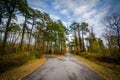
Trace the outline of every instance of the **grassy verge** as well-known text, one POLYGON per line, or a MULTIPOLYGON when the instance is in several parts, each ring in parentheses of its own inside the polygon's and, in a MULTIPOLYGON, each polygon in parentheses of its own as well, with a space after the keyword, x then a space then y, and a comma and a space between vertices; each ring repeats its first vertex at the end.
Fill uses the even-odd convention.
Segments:
POLYGON ((32 72, 44 63, 46 60, 45 58, 40 58, 42 59, 35 59, 28 62, 22 66, 18 67, 19 68, 15 68, 13 69, 8 71, 1 74, 0 75, 0 80, 20 80, 24 77, 32 72))
POLYGON ((81 55, 79 56, 81 56, 94 62, 98 64, 113 70, 119 71, 120 73, 120 58, 116 57, 113 57, 107 54, 102 55, 104 54, 100 54, 96 53, 98 54, 94 53, 84 52, 79 54, 81 55))
POLYGON ((77 58, 87 66, 94 71, 104 78, 106 80, 120 80, 120 72, 118 72, 114 70, 108 68, 97 64, 89 60, 79 56, 74 56, 77 58))

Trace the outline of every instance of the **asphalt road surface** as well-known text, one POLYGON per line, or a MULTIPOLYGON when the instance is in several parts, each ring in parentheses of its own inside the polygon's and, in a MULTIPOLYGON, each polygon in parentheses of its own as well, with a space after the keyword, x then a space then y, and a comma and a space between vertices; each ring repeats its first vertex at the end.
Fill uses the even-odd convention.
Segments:
POLYGON ((66 55, 60 58, 57 58, 48 56, 46 57, 47 59, 46 63, 42 66, 29 75, 22 79, 25 80, 104 80, 104 79, 93 71, 91 70, 87 67, 81 62, 75 58, 75 57, 68 53, 66 55))

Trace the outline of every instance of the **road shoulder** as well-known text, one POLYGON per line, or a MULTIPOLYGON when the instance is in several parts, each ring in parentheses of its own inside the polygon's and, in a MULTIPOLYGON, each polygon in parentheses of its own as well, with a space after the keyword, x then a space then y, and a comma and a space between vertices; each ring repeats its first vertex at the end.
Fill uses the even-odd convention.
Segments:
POLYGON ((15 68, 11 70, 5 72, 1 74, 0 75, 0 79, 3 80, 20 80, 24 77, 31 73, 44 64, 46 60, 45 58, 40 58, 42 59, 38 59, 32 60, 25 64, 17 68, 15 68))
POLYGON ((120 78, 120 74, 118 74, 114 71, 108 68, 95 63, 89 60, 82 57, 78 56, 75 55, 75 57, 85 64, 86 66, 90 68, 90 69, 94 71, 101 76, 106 80, 119 80, 120 78))

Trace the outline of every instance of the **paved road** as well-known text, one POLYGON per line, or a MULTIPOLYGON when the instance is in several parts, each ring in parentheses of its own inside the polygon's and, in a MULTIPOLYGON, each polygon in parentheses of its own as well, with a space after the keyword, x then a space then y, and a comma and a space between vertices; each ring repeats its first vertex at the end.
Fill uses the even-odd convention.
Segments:
POLYGON ((63 57, 59 58, 49 57, 51 56, 47 57, 47 61, 46 62, 43 66, 39 68, 31 74, 27 76, 24 78, 22 79, 25 80, 105 80, 87 67, 81 62, 75 58, 75 57, 68 53, 63 57))

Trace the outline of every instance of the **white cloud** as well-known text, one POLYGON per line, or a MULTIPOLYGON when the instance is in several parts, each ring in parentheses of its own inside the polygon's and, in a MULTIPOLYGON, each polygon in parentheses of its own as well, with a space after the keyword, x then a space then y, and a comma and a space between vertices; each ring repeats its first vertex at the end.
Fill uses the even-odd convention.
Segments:
POLYGON ((68 15, 69 14, 67 10, 65 9, 64 9, 60 11, 61 14, 68 15))
POLYGON ((59 9, 61 7, 59 5, 55 5, 54 8, 55 9, 59 9))
POLYGON ((98 12, 93 12, 95 11, 91 12, 89 12, 91 13, 87 15, 86 13, 87 16, 83 16, 86 17, 89 15, 92 15, 92 17, 88 17, 87 23, 88 21, 89 25, 89 26, 94 28, 94 31, 97 37, 100 37, 104 31, 105 25, 103 25, 102 20, 103 20, 105 15, 106 15, 107 11, 104 11, 100 13, 98 12), (90 14, 93 13, 95 15, 90 14))
POLYGON ((17 15, 17 23, 21 23, 20 24, 24 23, 25 18, 23 16, 17 15))
POLYGON ((77 3, 75 2, 80 0, 73 1, 75 0, 61 0, 63 1, 59 0, 55 0, 53 3, 53 5, 54 7, 59 6, 58 10, 59 9, 66 9, 71 11, 72 10, 77 7, 79 7, 75 4, 77 3))
POLYGON ((75 15, 81 13, 79 14, 86 12, 94 7, 99 0, 74 0, 76 1, 72 0, 62 0, 64 1, 58 0, 54 0, 56 1, 52 4, 56 7, 57 6, 59 6, 59 8, 64 9, 64 8, 68 10, 73 12, 75 15))
POLYGON ((60 20, 60 18, 58 16, 54 15, 50 15, 50 18, 54 20, 55 21, 60 20))
POLYGON ((84 14, 83 13, 83 18, 88 19, 89 19, 96 15, 97 11, 94 9, 90 11, 84 14))
POLYGON ((27 0, 29 5, 33 8, 39 8, 41 6, 39 5, 45 6, 46 4, 44 1, 40 0, 27 0))
POLYGON ((83 6, 81 6, 75 9, 74 12, 75 15, 80 15, 86 12, 87 8, 87 6, 85 5, 83 6))
POLYGON ((81 22, 81 21, 90 19, 91 17, 96 15, 96 10, 94 9, 95 10, 91 10, 96 6, 99 1, 100 0, 74 0, 76 1, 72 0, 64 0, 62 1, 58 0, 54 0, 56 1, 52 4, 56 7, 57 6, 59 6, 59 9, 63 9, 59 12, 62 13, 64 15, 69 14, 67 13, 71 12, 74 14, 70 15, 71 16, 67 18, 69 18, 69 21, 74 21, 81 22))
MULTIPOLYGON (((60 17, 59 17, 55 15, 50 15, 51 19, 55 21, 60 20, 60 17)), ((70 22, 62 21, 62 22, 65 27, 69 27, 69 26, 71 23, 70 22)))
POLYGON ((70 27, 68 26, 72 23, 63 21, 62 22, 65 27, 70 27))

